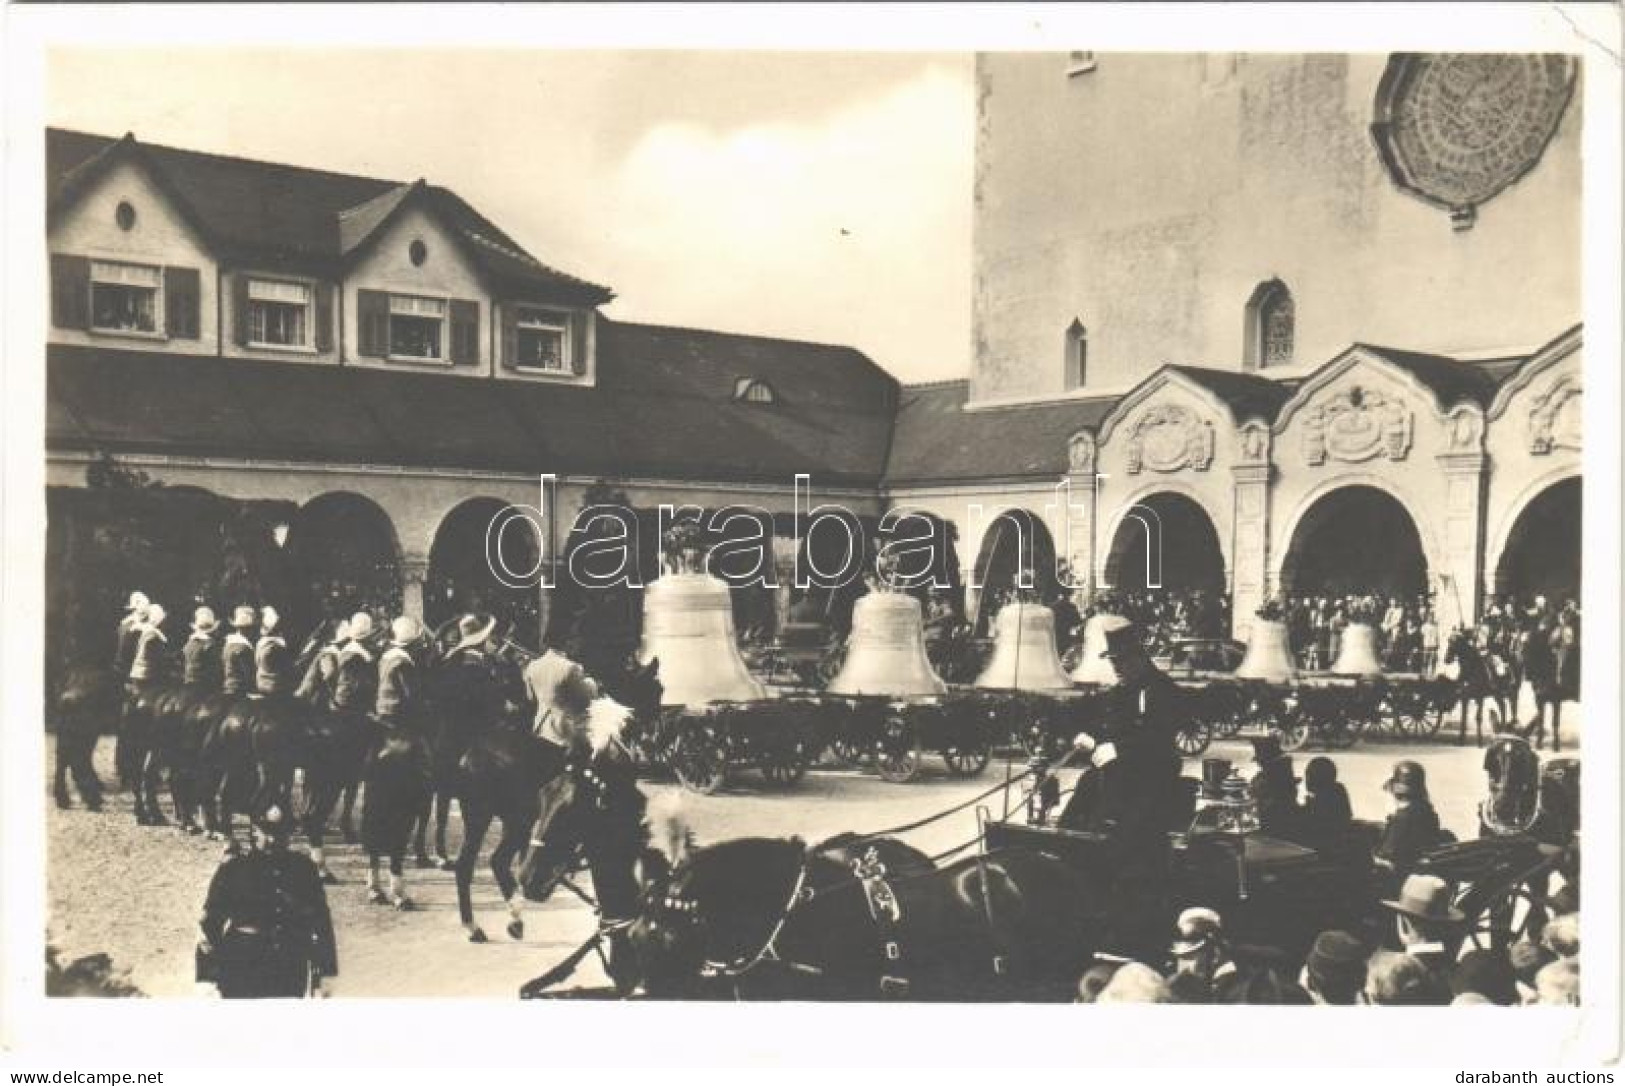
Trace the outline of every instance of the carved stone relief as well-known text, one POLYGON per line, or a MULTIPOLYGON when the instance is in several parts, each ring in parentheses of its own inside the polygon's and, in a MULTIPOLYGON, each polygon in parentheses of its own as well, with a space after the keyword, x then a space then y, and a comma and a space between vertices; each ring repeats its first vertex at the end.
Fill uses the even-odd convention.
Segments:
POLYGON ((1137 474, 1144 468, 1163 473, 1177 471, 1187 467, 1197 471, 1207 471, 1212 462, 1214 447, 1214 433, 1212 424, 1199 418, 1188 409, 1175 405, 1162 405, 1148 409, 1137 421, 1130 434, 1127 453, 1127 472, 1137 474))
POLYGON ((1403 402, 1386 394, 1354 385, 1305 413, 1303 425, 1303 456, 1309 465, 1318 465, 1330 460, 1348 463, 1360 463, 1382 455, 1396 461, 1404 459, 1412 442, 1413 413, 1403 402))
POLYGON ((1068 461, 1069 473, 1093 476, 1096 468, 1096 443, 1093 435, 1087 431, 1080 431, 1073 435, 1068 444, 1068 461))
POLYGON ((1583 426, 1583 387, 1577 375, 1567 374, 1554 381, 1529 409, 1529 437, 1531 453, 1538 455, 1548 454, 1555 449, 1581 450, 1583 426))

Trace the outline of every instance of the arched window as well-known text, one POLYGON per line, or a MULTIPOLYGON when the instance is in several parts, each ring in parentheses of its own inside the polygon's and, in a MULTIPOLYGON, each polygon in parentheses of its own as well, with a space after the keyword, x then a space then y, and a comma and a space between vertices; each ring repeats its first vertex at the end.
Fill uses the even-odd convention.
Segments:
POLYGON ((1294 358, 1295 344, 1295 306, 1290 290, 1279 279, 1270 279, 1255 290, 1247 306, 1244 364, 1246 369, 1260 369, 1291 364, 1294 358))
POLYGON ((1088 332, 1076 317, 1066 331, 1064 361, 1065 370, 1064 385, 1067 390, 1083 388, 1087 383, 1088 349, 1088 332))
POLYGON ((736 380, 734 399, 738 401, 753 403, 770 404, 776 402, 776 395, 772 387, 765 381, 758 379, 742 377, 736 380))

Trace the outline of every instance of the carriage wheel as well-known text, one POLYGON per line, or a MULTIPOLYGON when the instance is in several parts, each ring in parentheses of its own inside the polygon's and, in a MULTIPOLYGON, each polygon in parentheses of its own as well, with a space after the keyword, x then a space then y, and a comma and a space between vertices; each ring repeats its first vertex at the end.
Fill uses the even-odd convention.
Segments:
POLYGON ((1271 729, 1279 738, 1280 745, 1283 752, 1292 753, 1303 749, 1308 744, 1312 729, 1310 723, 1302 718, 1292 718, 1272 724, 1271 729))
POLYGON ((977 775, 984 771, 991 759, 991 747, 986 740, 976 740, 964 745, 947 748, 941 752, 950 774, 964 779, 977 775))
POLYGON ((1538 929, 1552 913, 1549 903, 1532 892, 1527 884, 1519 883, 1508 888, 1489 902, 1475 915, 1469 918, 1467 938, 1475 948, 1502 950, 1521 940, 1538 937, 1538 929))
POLYGON ((804 742, 798 739, 792 745, 771 751, 762 762, 760 768, 765 779, 770 783, 781 786, 787 786, 795 784, 805 776, 809 763, 804 742))
POLYGON ((1411 723, 1416 735, 1425 738, 1436 736, 1442 725, 1444 717, 1444 710, 1436 705, 1427 705, 1420 708, 1411 723))
POLYGON ((843 731, 832 740, 828 748, 837 763, 846 768, 858 768, 872 760, 873 751, 867 748, 849 733, 843 731))
POLYGON ((891 717, 884 725, 875 752, 877 767, 883 779, 893 783, 904 783, 912 779, 918 773, 922 760, 922 747, 917 729, 903 717, 891 717))
POLYGON ((714 794, 725 783, 727 772, 727 752, 715 735, 705 730, 695 730, 680 736, 670 757, 672 767, 679 781, 685 789, 704 795, 714 794))
POLYGON ((1369 722, 1363 717, 1351 717, 1322 732, 1323 742, 1328 748, 1342 750, 1351 748, 1356 744, 1369 722))
POLYGON ((1197 757, 1204 753, 1209 747, 1212 740, 1212 726, 1206 722, 1193 722, 1179 730, 1176 736, 1176 742, 1181 754, 1187 757, 1197 757))

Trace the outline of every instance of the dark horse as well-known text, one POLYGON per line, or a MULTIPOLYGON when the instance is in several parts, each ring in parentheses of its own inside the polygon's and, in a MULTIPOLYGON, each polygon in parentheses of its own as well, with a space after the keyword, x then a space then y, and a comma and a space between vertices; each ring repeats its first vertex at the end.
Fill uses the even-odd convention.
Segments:
MULTIPOLYGON (((609 972, 623 993, 639 984, 654 998, 730 997, 865 1000, 893 993, 926 1000, 1070 998, 1094 950, 1106 908, 1099 890, 1055 857, 1023 849, 999 849, 939 868, 905 845, 844 835, 811 849, 798 839, 743 838, 695 849, 681 820, 667 820, 653 834, 662 849, 650 850, 642 795, 614 760, 598 756, 583 770, 559 777, 542 791, 536 834, 520 876, 528 898, 544 900, 579 856, 586 857, 610 937, 609 972)), ((568 973, 568 961, 521 992, 531 996, 568 973)))
POLYGON ((1465 743, 1468 721, 1468 711, 1471 706, 1478 746, 1484 743, 1484 716, 1486 702, 1490 702, 1498 715, 1491 727, 1492 732, 1498 732, 1512 718, 1515 687, 1509 690, 1511 673, 1505 660, 1497 654, 1481 649, 1470 630, 1463 628, 1452 633, 1447 642, 1444 663, 1457 665, 1457 707, 1459 714, 1458 742, 1465 743))
POLYGON ((117 719, 123 694, 116 676, 106 668, 81 666, 69 670, 58 685, 54 717, 56 737, 53 792, 56 805, 61 809, 73 806, 68 784, 70 773, 81 801, 88 810, 99 810, 102 804, 104 788, 93 766, 94 751, 103 728, 117 719))
MULTIPOLYGON (((509 910, 508 934, 514 939, 523 938, 522 901, 512 869, 538 817, 538 792, 563 768, 545 752, 526 727, 496 727, 477 736, 458 762, 452 789, 461 809, 464 834, 455 865, 460 920, 472 942, 486 942, 486 935, 473 917, 472 884, 479 853, 492 821, 501 821, 501 834, 488 862, 509 910)), ((618 673, 603 676, 604 695, 588 708, 588 715, 622 712, 630 718, 658 711, 662 689, 658 680, 658 659, 644 666, 630 659, 618 673)))

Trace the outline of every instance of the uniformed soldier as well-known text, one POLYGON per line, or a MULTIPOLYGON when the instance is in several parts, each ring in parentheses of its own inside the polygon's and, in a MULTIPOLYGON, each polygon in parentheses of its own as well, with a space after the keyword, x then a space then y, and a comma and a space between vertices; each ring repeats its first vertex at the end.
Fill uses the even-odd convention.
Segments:
POLYGON ((222 691, 227 695, 245 695, 255 690, 256 673, 255 662, 255 647, 251 637, 257 624, 254 608, 241 604, 234 609, 231 621, 232 631, 226 638, 222 649, 223 677, 222 691))
POLYGON ((183 684, 201 691, 220 691, 222 677, 221 646, 215 635, 220 625, 212 609, 205 605, 195 609, 190 635, 182 648, 183 670, 183 684))
POLYGON ((347 621, 341 620, 336 623, 330 640, 318 650, 308 665, 295 694, 297 698, 318 709, 326 710, 332 707, 332 695, 337 672, 339 656, 344 645, 348 641, 349 625, 347 621))
POLYGON ((114 672, 121 684, 127 681, 150 601, 144 593, 135 590, 129 597, 125 615, 118 623, 116 648, 113 663, 114 672))
POLYGON ((285 640, 277 630, 279 623, 279 615, 271 606, 264 606, 261 611, 261 635, 255 647, 255 690, 260 696, 269 697, 285 693, 290 683, 291 660, 285 640))
POLYGON ((1422 855, 1441 844, 1440 823, 1427 791, 1425 771, 1418 762, 1404 760, 1395 764, 1389 779, 1383 786, 1393 799, 1394 807, 1386 822, 1374 852, 1374 861, 1386 873, 1389 884, 1397 888, 1412 871, 1422 855))
POLYGON ((272 805, 254 822, 258 833, 254 850, 228 856, 217 869, 209 888, 200 925, 202 934, 197 956, 198 981, 215 983, 222 998, 301 998, 311 994, 326 995, 324 981, 338 973, 334 933, 326 896, 316 867, 308 857, 287 849, 292 820, 280 806, 272 805))
POLYGON ((352 718, 358 727, 362 722, 375 709, 376 674, 373 656, 368 644, 374 634, 373 620, 367 612, 357 612, 348 623, 348 639, 338 653, 332 689, 333 710, 352 718))
POLYGON ((1109 836, 1116 875, 1113 898, 1115 941, 1121 952, 1142 961, 1160 958, 1165 923, 1163 901, 1169 866, 1168 822, 1177 799, 1182 758, 1175 741, 1186 704, 1179 688, 1154 665, 1144 646, 1142 628, 1128 622, 1106 631, 1103 657, 1111 660, 1119 680, 1109 696, 1105 732, 1100 738, 1081 732, 1074 741, 1074 750, 1088 757, 1093 770, 1087 770, 1072 798, 1083 810, 1063 813, 1063 824, 1081 824, 1109 836))
POLYGON ((416 662, 409 649, 421 639, 422 627, 414 617, 404 615, 392 620, 390 644, 379 657, 374 717, 386 732, 417 734, 420 727, 419 683, 416 662))
POLYGON ((168 677, 170 665, 168 641, 162 630, 162 625, 167 616, 162 606, 152 602, 147 608, 145 618, 141 626, 129 673, 130 684, 133 691, 139 693, 168 677))

